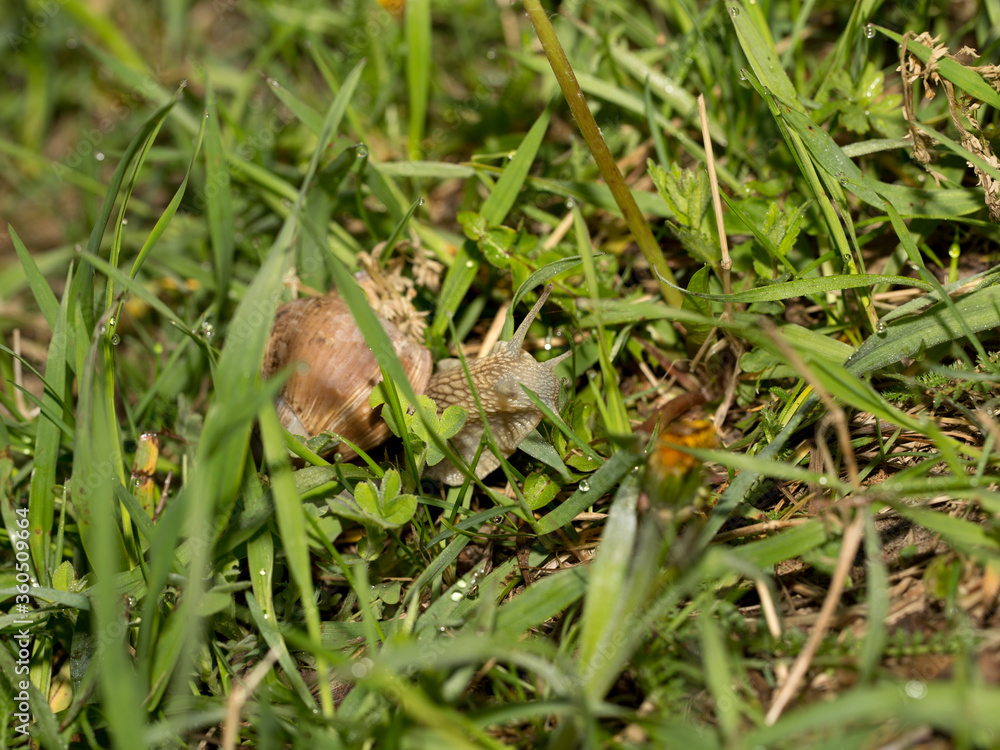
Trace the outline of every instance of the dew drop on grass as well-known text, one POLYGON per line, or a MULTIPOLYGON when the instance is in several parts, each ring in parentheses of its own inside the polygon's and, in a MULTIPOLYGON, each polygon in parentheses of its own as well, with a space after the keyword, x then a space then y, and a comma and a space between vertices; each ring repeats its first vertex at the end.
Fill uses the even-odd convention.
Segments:
POLYGON ((467 260, 465 264, 467 268, 473 268, 475 265, 474 261, 470 260, 467 260))
POLYGON ((734 18, 738 17, 740 14, 740 9, 734 6, 729 8, 730 15, 734 18))
POLYGON ((921 699, 925 697, 927 692, 926 686, 922 681, 916 680, 911 680, 906 683, 904 690, 909 697, 916 699, 921 699))
POLYGON ((463 600, 464 596, 461 592, 455 591, 450 596, 451 600, 457 602, 463 600))
POLYGON ((366 158, 368 155, 368 150, 365 144, 358 144, 356 147, 356 158, 366 158))
POLYGON ((112 335, 111 339, 111 343, 114 347, 115 346, 119 345, 120 341, 120 337, 117 333, 112 335))
POLYGON ((109 327, 113 328, 117 325, 117 321, 116 316, 111 316, 109 319, 108 323, 109 327))
POLYGON ((589 492, 590 488, 589 482, 585 479, 580 481, 578 487, 580 492, 584 493, 589 492))
POLYGON ((261 577, 266 576, 266 570, 262 568, 258 572, 261 577))
POLYGON ((864 32, 866 39, 871 39, 875 37, 876 32, 874 24, 869 23, 865 27, 864 32))
POLYGON ((103 161, 105 157, 104 153, 99 151, 95 153, 95 159, 98 161, 103 161))

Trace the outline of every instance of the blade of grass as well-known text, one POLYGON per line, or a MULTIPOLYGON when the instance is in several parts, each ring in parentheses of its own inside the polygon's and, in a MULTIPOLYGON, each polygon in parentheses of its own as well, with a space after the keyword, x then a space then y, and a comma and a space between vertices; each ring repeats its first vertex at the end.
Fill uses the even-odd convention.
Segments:
POLYGON ((16 252, 20 261, 34 298, 47 322, 50 330, 55 330, 61 305, 33 259, 14 229, 12 225, 8 224, 7 228, 16 252))
POLYGON ((421 159, 422 146, 427 114, 432 56, 431 45, 431 0, 409 0, 406 7, 405 22, 405 35, 407 48, 406 63, 406 71, 410 114, 407 152, 411 160, 421 159))
MULTIPOLYGON (((610 189, 642 253, 651 266, 664 278, 677 284, 663 254, 623 177, 586 103, 584 95, 545 11, 538 0, 526 0, 524 6, 576 121, 606 184, 610 189)), ((683 299, 679 292, 662 283, 660 292, 671 307, 680 307, 683 299)))
POLYGON ((235 245, 234 211, 230 187, 231 181, 222 136, 218 103, 212 81, 208 80, 206 90, 206 125, 204 146, 205 172, 204 198, 207 215, 216 275, 217 315, 222 315, 228 295, 235 245))
MULTIPOLYGON (((126 148, 109 184, 97 219, 88 241, 86 251, 93 256, 99 256, 102 239, 127 170, 150 134, 159 128, 177 101, 173 100, 159 109, 144 123, 126 148)), ((75 279, 73 297, 78 300, 84 323, 88 331, 93 328, 94 304, 94 275, 92 266, 88 263, 83 263, 79 269, 75 279)))
POLYGON ((591 300, 595 305, 595 317, 597 317, 597 339, 599 347, 599 359, 603 380, 602 396, 606 400, 607 416, 606 427, 611 434, 618 436, 631 436, 631 428, 624 402, 619 386, 618 372, 613 363, 608 345, 606 333, 597 311, 599 295, 599 285, 589 233, 582 212, 578 206, 573 206, 573 212, 575 233, 577 241, 577 248, 581 257, 584 274, 591 300))
POLYGON ((545 109, 525 136, 511 159, 507 163, 489 195, 482 205, 479 212, 490 226, 501 225, 515 203, 527 177, 549 125, 551 114, 550 109, 545 109))
MULTIPOLYGON (((46 411, 61 414, 64 407, 64 397, 66 393, 66 363, 69 335, 68 308, 73 272, 72 263, 67 275, 64 293, 57 314, 48 353, 45 373, 47 386, 41 398, 46 407, 39 418, 35 442, 34 465, 29 493, 29 522, 31 533, 29 544, 38 582, 44 585, 51 583, 51 572, 55 565, 52 559, 51 535, 54 518, 54 493, 56 477, 56 465, 59 455, 62 431, 58 424, 45 417, 46 411)), ((61 555, 61 550, 55 550, 56 554, 61 555)))
POLYGON ((549 534, 566 525, 581 512, 618 484, 624 476, 640 462, 640 457, 630 451, 623 450, 614 455, 592 474, 588 478, 587 484, 579 488, 567 499, 539 520, 536 526, 536 532, 540 535, 549 534))

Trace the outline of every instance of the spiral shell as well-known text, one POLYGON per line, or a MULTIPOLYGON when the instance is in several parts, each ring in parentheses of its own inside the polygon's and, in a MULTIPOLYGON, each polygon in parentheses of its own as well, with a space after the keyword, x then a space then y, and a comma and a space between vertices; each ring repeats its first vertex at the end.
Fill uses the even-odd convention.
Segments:
MULTIPOLYGON (((265 379, 292 365, 299 365, 283 388, 276 404, 280 422, 292 433, 304 436, 314 436, 326 431, 336 433, 364 450, 377 446, 389 438, 389 428, 369 403, 370 392, 382 377, 379 367, 345 303, 334 291, 324 296, 298 299, 279 306, 264 358, 262 373, 265 379)), ((415 390, 422 393, 431 373, 431 354, 424 346, 402 334, 396 326, 378 316, 415 390)), ((353 450, 342 444, 338 449, 345 459, 356 455, 353 450)))

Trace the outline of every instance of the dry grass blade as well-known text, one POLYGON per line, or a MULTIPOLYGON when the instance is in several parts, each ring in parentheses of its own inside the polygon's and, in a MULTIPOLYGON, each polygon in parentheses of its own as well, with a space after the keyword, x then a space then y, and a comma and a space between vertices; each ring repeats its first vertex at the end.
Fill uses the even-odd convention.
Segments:
POLYGON ((864 523, 863 516, 858 515, 846 529, 841 541, 841 547, 835 571, 818 617, 810 633, 809 638, 794 664, 787 679, 775 696, 765 718, 767 725, 774 724, 797 692, 812 662, 814 656, 830 624, 841 597, 847 577, 861 541, 864 523))

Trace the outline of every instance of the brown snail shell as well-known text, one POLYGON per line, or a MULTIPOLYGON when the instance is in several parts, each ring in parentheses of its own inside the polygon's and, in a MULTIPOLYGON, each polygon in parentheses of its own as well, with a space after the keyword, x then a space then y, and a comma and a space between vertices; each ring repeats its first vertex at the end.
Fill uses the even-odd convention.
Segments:
MULTIPOLYGON (((266 379, 290 365, 300 365, 285 384, 276 403, 279 419, 289 432, 308 437, 330 430, 367 451, 389 438, 389 428, 376 410, 368 405, 372 389, 382 378, 379 367, 345 303, 334 291, 324 296, 297 299, 279 306, 262 367, 262 374, 266 379)), ((431 353, 418 342, 402 334, 396 326, 378 316, 416 392, 423 392, 431 373, 431 353)), ((355 452, 342 444, 338 449, 345 459, 355 456, 355 452)))

